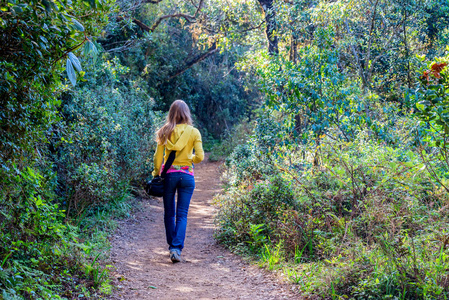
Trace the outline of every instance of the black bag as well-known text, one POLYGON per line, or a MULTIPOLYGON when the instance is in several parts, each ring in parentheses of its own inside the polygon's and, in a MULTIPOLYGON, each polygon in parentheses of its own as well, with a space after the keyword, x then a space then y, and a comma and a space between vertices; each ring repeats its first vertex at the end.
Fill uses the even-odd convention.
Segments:
POLYGON ((162 176, 157 176, 155 177, 151 180, 146 183, 145 189, 146 193, 152 196, 161 197, 163 196, 164 190, 164 179, 168 170, 171 166, 175 158, 176 152, 177 151, 172 151, 169 156, 165 165, 164 164, 164 169, 161 175, 162 176))

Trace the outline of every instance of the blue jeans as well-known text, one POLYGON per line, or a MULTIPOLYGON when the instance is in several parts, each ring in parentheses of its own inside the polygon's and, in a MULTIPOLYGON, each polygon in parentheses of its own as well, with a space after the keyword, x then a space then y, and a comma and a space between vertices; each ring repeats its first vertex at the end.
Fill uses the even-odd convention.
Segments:
POLYGON ((186 233, 187 221, 187 216, 190 202, 195 186, 194 176, 179 172, 167 173, 164 180, 164 193, 163 197, 164 207, 164 219, 167 242, 169 246, 169 250, 178 250, 180 254, 184 246, 184 242, 186 233), (176 204, 175 197, 177 191, 177 202, 176 204))

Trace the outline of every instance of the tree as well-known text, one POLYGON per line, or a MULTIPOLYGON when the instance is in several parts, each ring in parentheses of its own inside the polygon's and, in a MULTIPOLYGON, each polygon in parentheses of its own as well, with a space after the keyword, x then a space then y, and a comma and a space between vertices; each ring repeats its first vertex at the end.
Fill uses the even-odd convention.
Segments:
POLYGON ((268 42, 268 52, 270 55, 279 54, 278 43, 277 28, 276 15, 276 11, 274 8, 274 0, 258 0, 263 10, 265 18, 266 28, 266 35, 268 42))
MULTIPOLYGON (((76 71, 81 71, 80 48, 84 45, 88 45, 84 50, 93 50, 93 38, 107 22, 106 12, 113 9, 112 1, 91 0, 87 1, 54 1, 40 0, 18 1, 0 1, 0 68, 3 72, 0 76, 0 217, 0 258, 3 262, 0 283, 3 297, 8 298, 7 289, 12 288, 16 289, 33 290, 25 287, 26 276, 34 277, 29 281, 33 284, 42 283, 55 275, 61 262, 57 245, 66 242, 60 209, 56 200, 55 187, 57 182, 53 167, 47 156, 50 151, 48 141, 53 131, 59 131, 57 124, 60 119, 58 111, 61 102, 58 96, 63 88, 70 89, 69 80, 75 85, 76 71), (31 271, 37 260, 52 258, 42 263, 47 266, 37 273, 31 271), (15 268, 21 269, 23 264, 28 274, 20 277, 15 268), (40 276, 46 272, 52 272, 51 276, 40 276), (12 259, 15 263, 9 264, 12 259)), ((27 297, 55 298, 44 289, 33 294, 25 292, 27 297)))

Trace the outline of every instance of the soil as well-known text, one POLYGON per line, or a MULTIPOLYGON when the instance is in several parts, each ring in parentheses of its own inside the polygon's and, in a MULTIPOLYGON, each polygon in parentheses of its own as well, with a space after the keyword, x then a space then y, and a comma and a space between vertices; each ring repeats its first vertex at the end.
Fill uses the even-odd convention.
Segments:
POLYGON ((115 287, 109 299, 254 299, 301 299, 298 295, 294 293, 291 285, 285 283, 274 275, 249 264, 217 243, 213 238, 215 209, 211 203, 214 194, 220 192, 219 171, 219 164, 206 161, 195 166, 196 189, 192 198, 189 211, 187 233, 184 249, 182 253, 182 262, 174 264, 170 261, 164 232, 162 199, 157 198, 147 199, 140 199, 141 209, 136 211, 132 218, 120 222, 119 227, 111 241, 112 246, 111 257, 116 269, 112 274, 115 287))

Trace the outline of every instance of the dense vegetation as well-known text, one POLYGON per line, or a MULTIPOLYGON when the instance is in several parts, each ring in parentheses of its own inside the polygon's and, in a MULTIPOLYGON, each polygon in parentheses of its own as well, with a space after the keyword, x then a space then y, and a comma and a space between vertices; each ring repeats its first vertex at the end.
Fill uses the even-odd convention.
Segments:
POLYGON ((241 73, 233 69, 235 55, 227 51, 219 54, 216 47, 205 57, 191 30, 176 21, 161 22, 158 17, 173 9, 172 4, 134 3, 98 0, 86 1, 21 1, 0 1, 0 62, 2 73, 0 80, 0 213, 0 299, 29 298, 92 298, 111 291, 107 274, 110 267, 103 263, 109 248, 107 235, 115 227, 113 219, 129 215, 131 193, 140 194, 142 183, 151 172, 155 128, 162 120, 162 113, 175 98, 183 98, 190 104, 204 130, 205 141, 215 142, 223 132, 248 114, 250 93, 241 84, 241 73), (156 23, 151 34, 132 23, 133 16, 141 17, 142 21, 156 23))
MULTIPOLYGON (((274 50, 248 54, 240 66, 245 69, 250 65, 267 100, 245 142, 235 148, 225 162, 225 194, 215 197, 219 208, 217 238, 237 251, 255 255, 262 266, 283 271, 304 295, 333 299, 445 299, 449 298, 448 199, 447 171, 448 95, 447 17, 440 14, 448 9, 446 4, 436 2, 362 1, 329 2, 273 1, 274 50)), ((236 137, 242 134, 241 130, 234 133, 236 137)))
POLYGON ((449 297, 448 207, 449 171, 447 140, 449 132, 449 53, 449 7, 446 1, 347 0, 335 1, 271 0, 230 1, 100 0, 78 1, 52 0, 0 1, 0 69, 0 242, 0 299, 92 298, 111 291, 104 261, 108 248, 107 234, 115 227, 113 219, 129 214, 131 194, 141 194, 141 184, 152 169, 153 135, 171 101, 182 98, 190 105, 212 159, 225 159, 224 192, 215 199, 219 208, 217 238, 234 250, 251 255, 267 268, 282 270, 304 295, 337 299, 445 299, 449 297))

